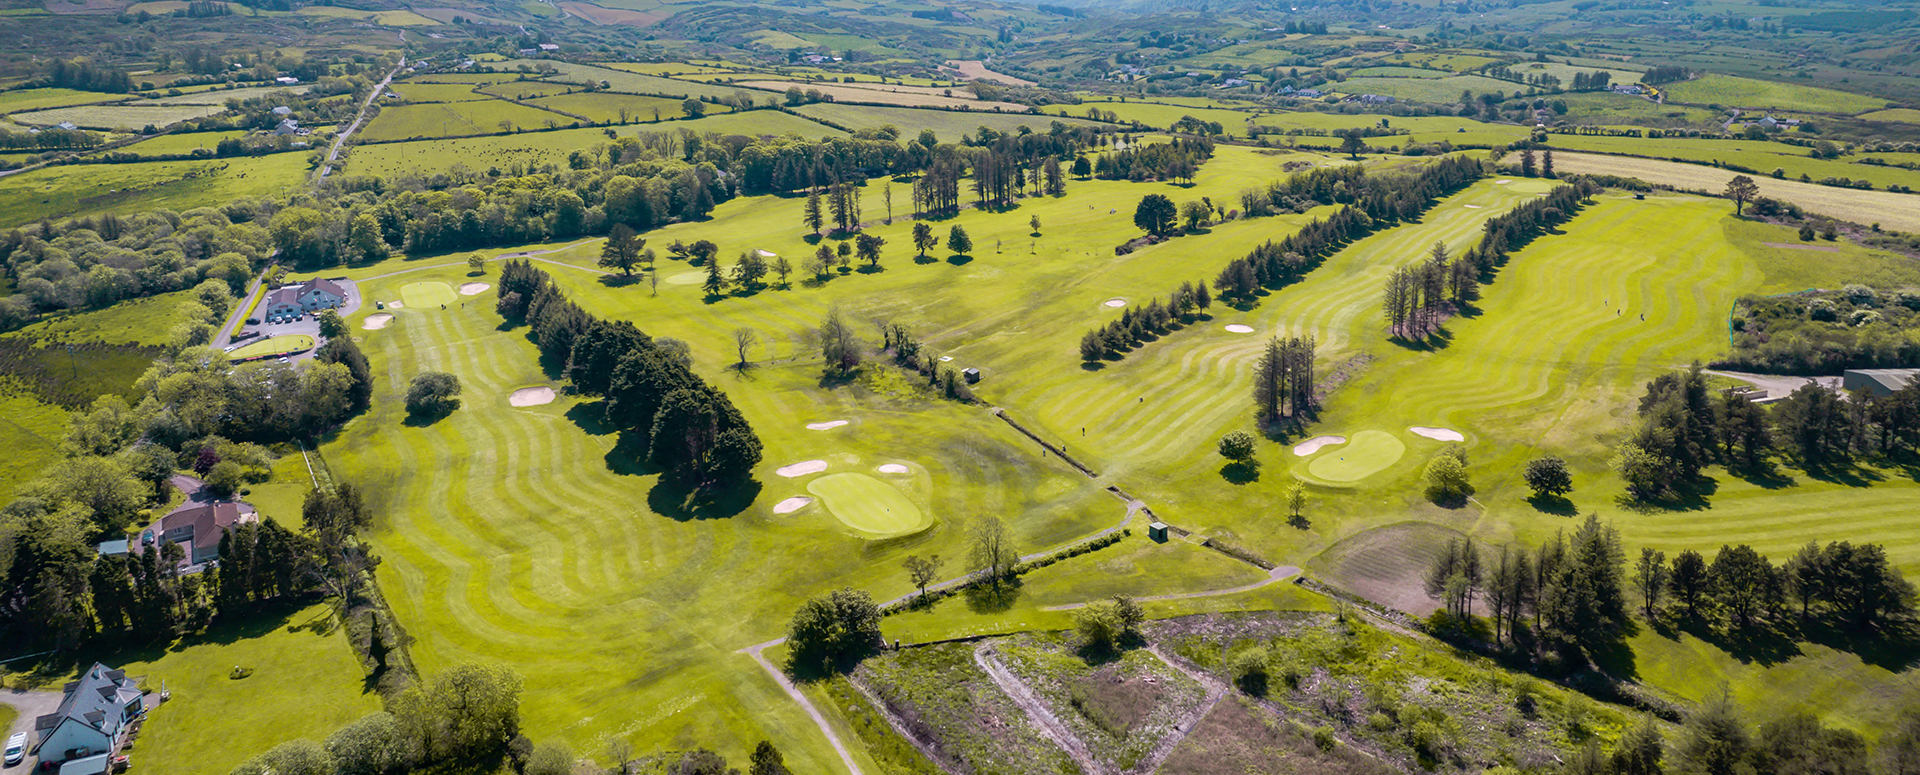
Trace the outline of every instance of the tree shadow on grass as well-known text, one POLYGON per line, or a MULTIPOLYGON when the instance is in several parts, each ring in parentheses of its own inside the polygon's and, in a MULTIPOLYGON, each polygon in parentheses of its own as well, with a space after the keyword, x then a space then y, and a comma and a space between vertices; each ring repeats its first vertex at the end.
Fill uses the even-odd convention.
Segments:
POLYGON ((914 264, 922 265, 938 263, 939 259, 925 254, 918 254, 913 259, 914 264))
POLYGON ((1803 653, 1798 644, 1790 637, 1772 628, 1755 624, 1744 627, 1730 624, 1725 630, 1718 630, 1701 620, 1688 620, 1681 623, 1680 628, 1687 633, 1726 652, 1743 663, 1770 666, 1781 664, 1803 653))
POLYGON ((643 280, 643 275, 599 275, 598 282, 603 286, 611 288, 619 288, 637 284, 643 280))
POLYGON ((1729 469, 1729 473, 1752 485, 1771 490, 1783 489, 1797 486, 1797 480, 1778 466, 1767 464, 1766 465, 1729 469))
POLYGON ((1097 372, 1103 370, 1107 365, 1103 362, 1099 361, 1083 361, 1079 367, 1084 371, 1089 372, 1097 372))
POLYGON ((615 445, 604 455, 604 461, 609 471, 617 475, 626 476, 647 476, 661 473, 663 469, 652 463, 647 461, 650 439, 647 433, 628 430, 617 430, 618 435, 615 445))
POLYGON ((961 254, 953 254, 946 259, 949 264, 956 266, 963 266, 972 262, 973 258, 969 255, 961 254))
POLYGON ((1526 500, 1539 512, 1564 517, 1571 517, 1577 515, 1577 509, 1571 500, 1563 496, 1539 494, 1535 494, 1526 500))
POLYGON ((603 436, 621 430, 608 423, 605 416, 606 400, 578 403, 571 407, 564 413, 565 417, 585 433, 591 436, 603 436))
POLYGON ((1450 346, 1453 336, 1447 328, 1443 326, 1436 329, 1425 337, 1414 339, 1398 336, 1389 337, 1390 342, 1406 350, 1417 352, 1435 352, 1445 349, 1450 346))
POLYGON ((1002 581, 998 584, 984 583, 969 587, 962 595, 971 611, 977 614, 988 613, 999 613, 1011 610, 1018 601, 1023 591, 1023 580, 1017 576, 1002 581))
POLYGON ((1236 485, 1245 485, 1258 481, 1260 476, 1260 469, 1257 463, 1245 461, 1231 461, 1221 467, 1220 473, 1225 480, 1236 485))
POLYGON ((459 408, 459 402, 455 399, 452 407, 443 411, 426 414, 408 414, 402 422, 404 426, 414 428, 423 428, 432 426, 448 417, 459 408))
POLYGON ((1901 672, 1920 663, 1920 634, 1911 622, 1892 622, 1877 630, 1862 630, 1853 627, 1837 626, 1826 618, 1802 622, 1800 633, 1806 641, 1857 655, 1864 662, 1895 672, 1901 672))
POLYGON ((1809 477, 1819 481, 1843 485, 1848 487, 1859 488, 1871 487, 1876 483, 1884 480, 1885 476, 1877 471, 1857 465, 1850 462, 1827 465, 1802 467, 1809 477))
POLYGON ((670 475, 663 475, 648 494, 649 508, 656 513, 678 521, 683 521, 727 518, 741 513, 757 498, 763 487, 759 481, 750 479, 718 486, 693 487, 670 475))

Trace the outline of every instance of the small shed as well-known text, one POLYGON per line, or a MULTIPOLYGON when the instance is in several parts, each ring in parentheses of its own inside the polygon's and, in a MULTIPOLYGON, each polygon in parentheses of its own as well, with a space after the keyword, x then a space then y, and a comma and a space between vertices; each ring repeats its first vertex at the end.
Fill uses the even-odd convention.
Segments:
POLYGON ((979 369, 970 367, 962 371, 962 376, 968 384, 978 383, 982 377, 979 369))
POLYGON ((104 556, 115 556, 126 555, 130 553, 129 541, 125 538, 100 542, 97 546, 98 554, 104 556))
POLYGON ((1156 520, 1150 523, 1148 527, 1148 534, 1150 539, 1157 543, 1165 543, 1168 539, 1169 526, 1162 522, 1156 520))

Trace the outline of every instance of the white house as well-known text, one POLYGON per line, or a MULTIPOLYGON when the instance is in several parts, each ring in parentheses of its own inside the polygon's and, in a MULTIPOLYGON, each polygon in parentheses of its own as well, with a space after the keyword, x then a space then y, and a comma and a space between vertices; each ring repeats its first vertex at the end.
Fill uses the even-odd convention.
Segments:
POLYGON ((120 671, 95 663, 77 680, 66 684, 62 701, 55 712, 38 718, 35 725, 37 739, 31 751, 42 763, 97 759, 117 753, 126 741, 129 724, 145 713, 143 696, 136 683, 120 671))
POLYGON ((287 76, 283 76, 275 78, 275 83, 282 85, 293 85, 299 83, 299 79, 297 77, 287 76))
POLYGON ((284 286, 271 292, 262 305, 263 313, 267 318, 291 317, 341 306, 346 300, 346 291, 337 284, 329 280, 317 278, 306 284, 284 286))

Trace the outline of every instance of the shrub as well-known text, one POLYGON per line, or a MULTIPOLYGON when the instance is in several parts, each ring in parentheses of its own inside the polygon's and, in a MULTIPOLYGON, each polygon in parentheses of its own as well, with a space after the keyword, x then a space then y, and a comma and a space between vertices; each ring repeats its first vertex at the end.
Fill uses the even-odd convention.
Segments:
POLYGON ((1255 442, 1251 435, 1243 431, 1235 431, 1224 436, 1218 443, 1218 450, 1220 455, 1236 462, 1245 462, 1254 456, 1255 449, 1255 442))
POLYGON ((1265 648, 1256 646, 1237 653, 1230 658, 1227 666, 1236 686, 1246 693, 1257 696, 1264 696, 1268 688, 1269 676, 1268 662, 1269 654, 1265 648))
POLYGON ((1857 306, 1876 306, 1877 294, 1873 288, 1864 285, 1849 283, 1842 286, 1842 292, 1847 298, 1849 302, 1857 306))
POLYGON ((1850 326, 1858 327, 1878 322, 1882 319, 1880 313, 1870 310, 1857 310, 1849 315, 1848 322, 1850 326))
POLYGON ((405 399, 407 412, 413 417, 428 418, 444 416, 457 409, 460 403, 457 397, 461 391, 461 385, 454 375, 442 372, 426 372, 415 376, 411 382, 405 399))
POLYGON ((1810 319, 1820 321, 1834 321, 1838 318, 1837 306, 1830 300, 1822 298, 1816 298, 1809 302, 1806 309, 1810 319))

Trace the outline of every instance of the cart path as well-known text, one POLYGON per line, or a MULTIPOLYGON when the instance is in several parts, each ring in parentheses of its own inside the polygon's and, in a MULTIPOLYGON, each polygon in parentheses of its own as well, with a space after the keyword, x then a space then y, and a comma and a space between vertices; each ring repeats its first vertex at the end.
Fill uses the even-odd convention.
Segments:
POLYGON ((1086 775, 1106 775, 1111 771, 1094 760, 1083 741, 1060 721, 1034 694, 1032 689, 1006 669, 993 653, 991 641, 982 641, 973 651, 974 662, 982 668, 1006 696, 1024 711, 1033 725, 1076 763, 1086 775))
POLYGON ((854 775, 863 775, 862 771, 854 761, 850 753, 824 717, 809 699, 797 689, 787 676, 764 656, 764 650, 785 642, 787 638, 780 638, 752 646, 735 652, 750 655, 813 720, 841 758, 848 771, 854 775))
MULTIPOLYGON (((1229 588, 1134 598, 1135 602, 1149 602, 1231 595, 1256 590, 1299 575, 1302 569, 1296 566, 1278 566, 1268 572, 1268 578, 1252 584, 1229 588)), ((1045 607, 1041 610, 1058 611, 1073 610, 1085 607, 1090 603, 1084 602, 1045 607)))

